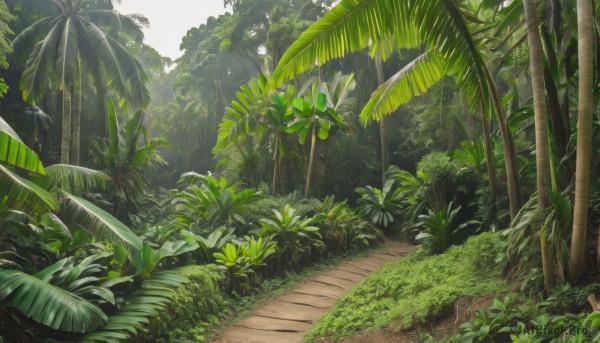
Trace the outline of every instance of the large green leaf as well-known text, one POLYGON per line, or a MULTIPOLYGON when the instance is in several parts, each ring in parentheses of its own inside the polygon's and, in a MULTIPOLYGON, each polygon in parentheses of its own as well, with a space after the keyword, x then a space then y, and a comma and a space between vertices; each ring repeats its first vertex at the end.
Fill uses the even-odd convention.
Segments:
POLYGON ((392 112, 401 105, 409 101, 414 97, 422 94, 441 79, 443 72, 443 66, 442 61, 437 53, 430 51, 417 58, 403 68, 397 73, 384 83, 372 94, 371 98, 362 111, 360 117, 362 122, 366 124, 371 119, 379 120, 385 115, 392 112))
MULTIPOLYGON (((282 57, 271 78, 272 86, 277 86, 317 64, 322 65, 330 60, 341 57, 350 52, 365 49, 375 42, 379 42, 387 37, 395 37, 394 47, 401 48, 424 46, 438 54, 444 62, 447 72, 455 76, 461 91, 471 106, 479 106, 482 99, 497 98, 495 87, 492 79, 487 75, 487 70, 476 42, 473 38, 466 23, 464 10, 459 3, 449 0, 410 0, 398 1, 376 0, 342 0, 318 21, 307 29, 290 47, 282 57)), ((411 87, 422 89, 428 85, 417 77, 411 87)), ((395 107, 388 104, 379 108, 388 110, 395 107)), ((395 100, 393 96, 387 99, 395 100)))
POLYGON ((59 203, 57 198, 44 189, 32 182, 19 176, 6 167, 0 164, 0 206, 7 203, 14 209, 41 214, 49 210, 58 209, 59 203))
POLYGON ((171 271, 164 271, 153 273, 149 279, 143 281, 141 287, 124 297, 124 301, 119 310, 110 315, 106 324, 97 331, 80 337, 80 342, 121 342, 128 338, 129 335, 134 334, 141 329, 143 324, 149 322, 149 318, 159 316, 160 313, 176 294, 174 290, 184 283, 189 282, 189 279, 180 272, 175 270, 171 271))
POLYGON ((55 181, 58 187, 65 190, 90 191, 96 188, 106 189, 106 181, 110 181, 110 177, 104 172, 78 166, 61 164, 57 164, 46 168, 48 173, 55 181))
POLYGON ((107 317, 101 309, 82 298, 50 284, 31 275, 15 270, 0 270, 0 300, 10 306, 14 307, 33 320, 57 330, 81 333, 92 332, 106 323, 107 317))
POLYGON ((0 117, 0 161, 18 167, 44 175, 47 174, 38 156, 30 149, 26 146, 15 131, 0 117))
POLYGON ((97 231, 104 230, 111 232, 129 244, 138 251, 142 249, 142 240, 136 235, 126 226, 108 213, 86 200, 63 191, 60 193, 66 198, 65 211, 65 215, 71 220, 78 223, 84 227, 97 231))

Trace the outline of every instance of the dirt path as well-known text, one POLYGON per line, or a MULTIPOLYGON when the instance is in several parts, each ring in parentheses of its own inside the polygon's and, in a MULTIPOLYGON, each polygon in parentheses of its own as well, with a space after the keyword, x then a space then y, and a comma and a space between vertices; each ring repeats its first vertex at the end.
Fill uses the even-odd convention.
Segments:
POLYGON ((309 278, 301 284, 253 311, 250 315, 234 325, 224 330, 221 335, 212 340, 213 343, 286 343, 301 342, 305 333, 309 331, 315 321, 331 307, 337 298, 344 294, 353 286, 388 261, 394 260, 415 250, 416 246, 395 242, 386 243, 383 248, 371 253, 366 256, 348 261, 336 267, 309 278))

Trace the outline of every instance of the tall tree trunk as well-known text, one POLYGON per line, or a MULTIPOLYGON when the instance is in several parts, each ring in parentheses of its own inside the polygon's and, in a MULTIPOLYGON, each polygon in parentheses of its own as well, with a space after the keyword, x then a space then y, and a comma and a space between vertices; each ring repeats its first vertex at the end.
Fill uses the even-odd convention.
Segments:
POLYGON ((505 157, 505 167, 507 182, 508 194, 511 219, 514 219, 521 207, 521 200, 519 180, 516 155, 512 138, 507 125, 505 114, 499 99, 500 99, 495 83, 488 68, 484 66, 485 77, 486 77, 492 91, 492 105, 497 115, 498 123, 502 141, 503 153, 505 157))
POLYGON ((81 77, 81 67, 79 58, 77 58, 75 75, 74 84, 73 105, 72 122, 72 138, 70 155, 70 164, 78 166, 80 163, 80 151, 81 113, 82 90, 81 77))
POLYGON ((307 178, 305 188, 305 192, 304 196, 307 197, 310 195, 311 185, 312 181, 314 160, 316 149, 317 142, 316 137, 317 139, 316 128, 316 123, 317 122, 313 123, 311 138, 311 145, 310 152, 308 169, 307 174, 307 178))
POLYGON ((104 138, 108 137, 108 125, 106 109, 106 97, 107 91, 102 79, 100 77, 96 77, 95 80, 96 95, 97 107, 97 116, 101 119, 100 123, 102 123, 98 129, 97 133, 99 137, 104 138))
POLYGON ((274 152, 273 163, 274 167, 273 168, 272 193, 274 195, 278 194, 277 193, 277 183, 279 170, 278 169, 279 151, 278 147, 279 141, 279 134, 277 134, 275 138, 274 152))
POLYGON ((489 186, 490 190, 490 194, 491 206, 490 213, 495 223, 497 219, 496 203, 497 193, 497 186, 495 170, 494 165, 494 159, 491 144, 490 130, 489 123, 485 109, 482 102, 481 110, 482 122, 483 129, 484 145, 489 186))
MULTIPOLYGON (((586 241, 586 235, 589 199, 589 184, 593 113, 593 46, 593 9, 591 0, 577 0, 578 36, 579 89, 578 132, 577 141, 576 160, 573 233, 571 245, 570 276, 572 280, 578 279, 583 272, 586 241)), ((600 247, 600 240, 598 246, 600 247)))
MULTIPOLYGON (((540 38, 538 17, 535 5, 534 0, 523 0, 527 25, 527 32, 530 56, 530 63, 534 105, 534 116, 536 137, 536 159, 537 179, 538 211, 544 215, 548 204, 548 171, 549 166, 548 151, 548 138, 545 96, 544 79, 542 67, 542 47, 540 38)), ((541 241, 542 259, 545 289, 547 294, 555 285, 554 264, 549 250, 547 238, 547 233, 545 228, 541 228, 541 233, 540 237, 541 241)))
MULTIPOLYGON (((385 183, 387 178, 386 176, 386 172, 389 167, 389 145, 386 132, 386 121, 385 117, 382 117, 379 122, 380 139, 381 159, 381 176, 382 188, 385 183)), ((385 81, 381 55, 378 53, 375 58, 375 62, 378 85, 382 85, 385 81)))
MULTIPOLYGON (((549 113, 552 126, 551 136, 553 139, 557 149, 558 154, 557 159, 560 161, 564 157, 567 150, 568 142, 570 133, 567 130, 567 126, 564 121, 565 117, 562 113, 562 109, 558 92, 555 81, 552 76, 552 73, 549 66, 545 66, 543 70, 546 93, 548 101, 548 113, 549 113)), ((544 41, 544 46, 549 65, 553 65, 555 66, 559 64, 555 49, 552 42, 552 38, 546 27, 542 26, 541 29, 542 37, 544 41)))
POLYGON ((70 153, 71 135, 71 127, 72 105, 71 90, 69 85, 64 85, 62 93, 62 126, 61 149, 61 155, 60 160, 62 164, 69 164, 70 153))

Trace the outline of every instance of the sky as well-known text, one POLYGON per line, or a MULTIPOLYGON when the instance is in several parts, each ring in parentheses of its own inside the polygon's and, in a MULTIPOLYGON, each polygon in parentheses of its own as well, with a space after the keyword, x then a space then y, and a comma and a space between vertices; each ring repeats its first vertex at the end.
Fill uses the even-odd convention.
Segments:
POLYGON ((190 28, 196 27, 206 22, 207 18, 211 16, 217 16, 226 12, 223 4, 223 0, 172 0, 168 1, 162 0, 121 0, 121 3, 114 2, 116 10, 123 14, 127 14, 138 13, 148 18, 150 22, 150 28, 144 28, 145 39, 145 43, 153 47, 162 55, 170 58, 174 60, 182 55, 179 46, 183 37, 190 28))

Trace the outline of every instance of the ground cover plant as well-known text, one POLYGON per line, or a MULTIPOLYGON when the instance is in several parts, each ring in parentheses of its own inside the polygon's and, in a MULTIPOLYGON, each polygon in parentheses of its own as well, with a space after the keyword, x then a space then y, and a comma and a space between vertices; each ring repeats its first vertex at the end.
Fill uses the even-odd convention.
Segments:
POLYGON ((321 336, 325 336, 337 338, 354 335, 363 331, 369 331, 391 325, 398 330, 405 330, 413 328, 438 315, 452 306, 457 299, 466 296, 473 296, 505 291, 507 287, 499 272, 492 273, 484 268, 495 259, 499 249, 496 243, 497 236, 489 233, 470 238, 463 246, 452 247, 445 253, 431 257, 422 251, 400 260, 389 263, 377 271, 346 295, 341 298, 331 310, 318 321, 312 331, 305 336, 305 341, 311 341, 321 336))

